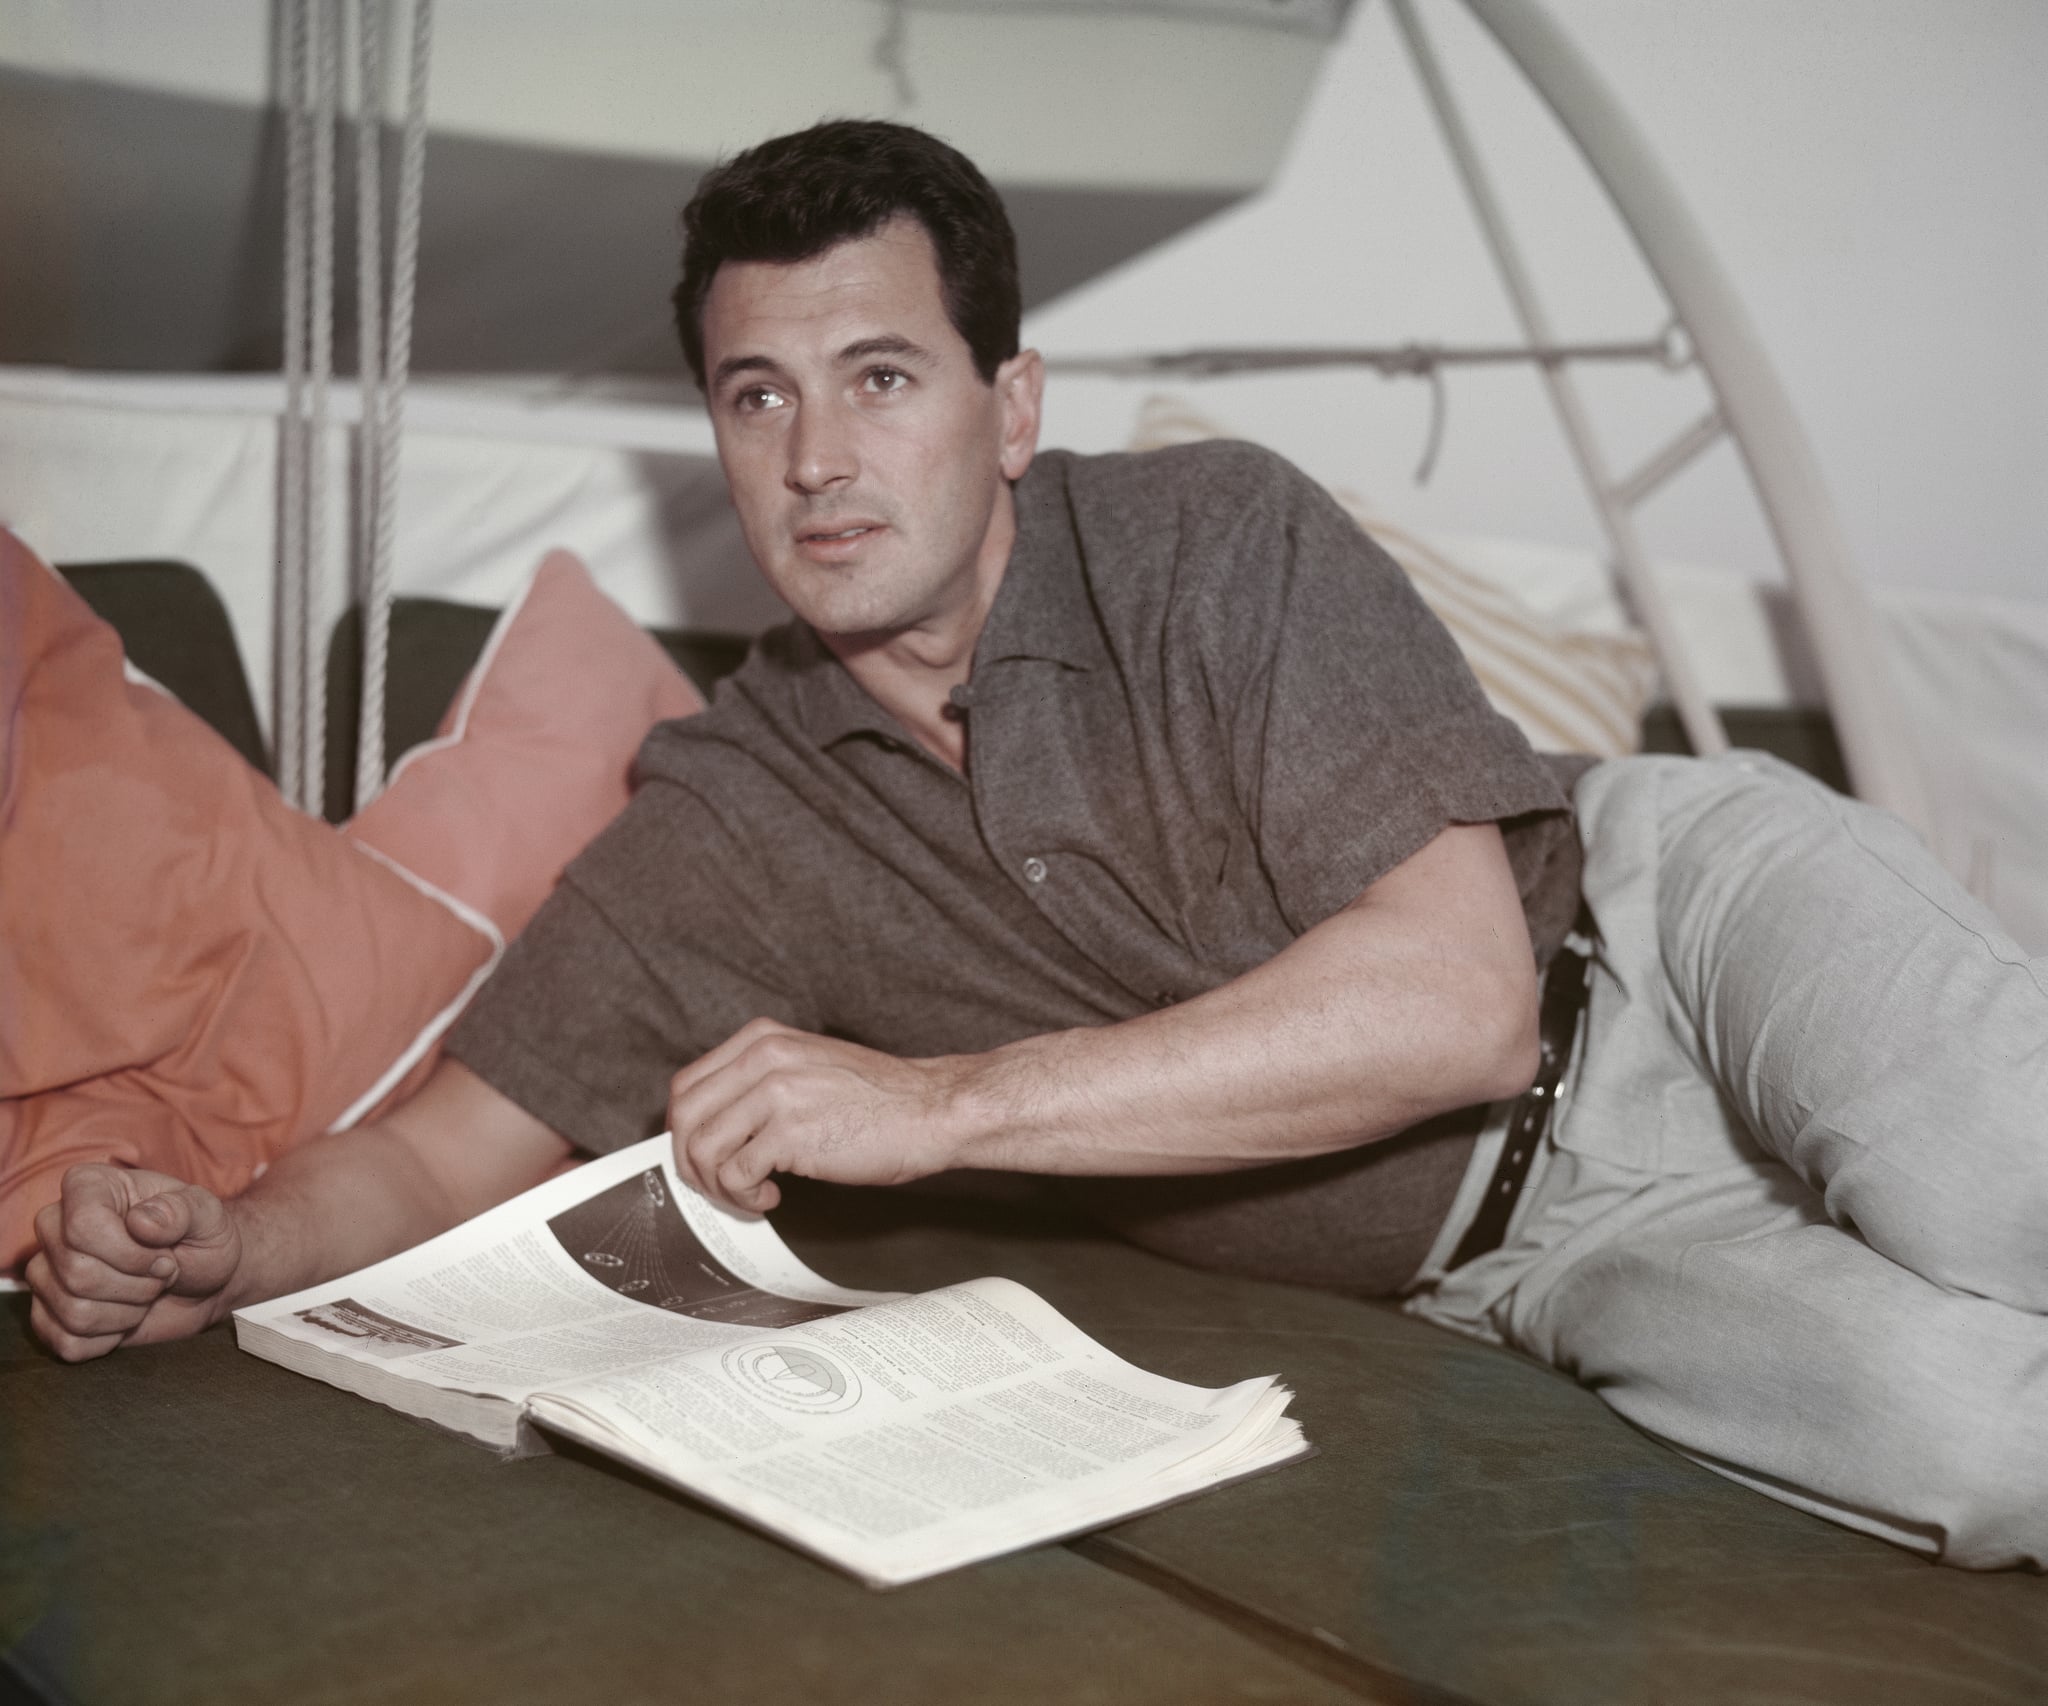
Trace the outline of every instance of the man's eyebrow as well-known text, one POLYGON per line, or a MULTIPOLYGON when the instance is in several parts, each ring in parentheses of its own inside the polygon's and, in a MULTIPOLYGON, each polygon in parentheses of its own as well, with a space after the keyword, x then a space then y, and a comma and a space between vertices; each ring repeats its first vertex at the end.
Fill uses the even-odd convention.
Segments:
POLYGON ((715 389, 734 376, 742 373, 757 372, 779 375, 780 369, 772 359, 764 355, 750 354, 729 357, 717 364, 711 376, 711 387, 715 389))
MULTIPOLYGON (((927 348, 900 334, 880 334, 847 344, 837 354, 836 363, 842 367, 880 356, 892 356, 916 364, 929 365, 936 359, 927 348)), ((780 378, 782 369, 774 359, 764 354, 743 354, 729 357, 718 363, 710 376, 710 385, 714 390, 740 374, 764 374, 780 378)))
POLYGON ((883 334, 855 341, 842 348, 837 357, 839 365, 847 365, 877 356, 897 356, 928 365, 935 359, 928 349, 901 335, 883 334))

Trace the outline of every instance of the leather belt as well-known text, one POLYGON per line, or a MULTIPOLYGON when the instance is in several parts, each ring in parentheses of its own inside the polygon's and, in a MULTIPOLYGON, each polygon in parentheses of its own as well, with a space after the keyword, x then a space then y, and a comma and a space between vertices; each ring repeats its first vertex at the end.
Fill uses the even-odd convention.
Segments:
POLYGON ((1571 1055, 1579 1019, 1587 1002, 1589 964, 1586 958, 1569 950, 1559 950, 1547 971, 1539 1011, 1540 1064, 1534 1081, 1513 1106, 1498 1163, 1477 1212, 1447 1265, 1452 1270, 1501 1246, 1534 1157, 1549 1127, 1562 1077, 1571 1055))

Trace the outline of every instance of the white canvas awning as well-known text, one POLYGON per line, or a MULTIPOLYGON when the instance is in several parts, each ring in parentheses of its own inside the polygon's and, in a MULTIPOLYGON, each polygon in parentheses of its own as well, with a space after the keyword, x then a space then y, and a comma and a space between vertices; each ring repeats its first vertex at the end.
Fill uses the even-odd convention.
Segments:
MULTIPOLYGON (((708 164, 763 137, 836 115, 902 118, 953 140, 999 183, 1019 230, 1027 306, 1074 287, 1262 187, 1276 169, 1350 0, 579 0, 492 0, 440 7, 435 24, 431 158, 413 359, 423 371, 679 374, 667 317, 678 211, 708 164)), ((0 360, 150 372, 275 369, 282 188, 278 48, 268 0, 0 1, 0 300, 0 360)))

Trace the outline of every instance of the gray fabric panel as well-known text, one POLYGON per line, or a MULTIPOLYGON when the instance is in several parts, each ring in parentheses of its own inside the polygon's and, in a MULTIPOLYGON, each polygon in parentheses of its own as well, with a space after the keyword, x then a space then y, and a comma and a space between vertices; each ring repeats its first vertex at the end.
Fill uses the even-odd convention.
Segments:
POLYGON ((268 761, 258 720, 227 610, 199 569, 175 561, 116 561, 60 565, 62 575, 97 615, 119 633, 127 659, 220 733, 253 767, 268 771, 268 761))
MULTIPOLYGON (((479 658, 501 611, 437 598, 394 598, 390 613, 385 701, 385 752, 387 771, 413 746, 430 738, 479 658)), ((325 815, 337 823, 351 815, 359 729, 362 670, 361 606, 351 606, 335 623, 330 640, 326 682, 325 815)), ((708 699, 717 681, 738 666, 748 646, 746 636, 697 630, 654 629, 649 631, 708 699)))
MULTIPOLYGON (((1767 751, 1808 772, 1839 792, 1852 792, 1839 742, 1828 711, 1818 706, 1725 706, 1718 708, 1732 746, 1767 751)), ((1692 750, 1672 706, 1661 703, 1651 706, 1644 717, 1644 752, 1689 754, 1692 750)))

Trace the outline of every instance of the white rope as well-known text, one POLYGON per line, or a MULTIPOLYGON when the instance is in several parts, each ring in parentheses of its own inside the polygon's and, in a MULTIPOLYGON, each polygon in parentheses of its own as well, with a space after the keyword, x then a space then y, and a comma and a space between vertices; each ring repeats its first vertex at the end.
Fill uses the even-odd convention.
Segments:
POLYGON ((311 0, 312 54, 314 77, 309 384, 303 622, 306 637, 300 807, 317 815, 324 806, 327 522, 329 393, 333 351, 334 223, 334 146, 340 82, 339 17, 333 0, 311 0))
POLYGON ((306 259, 309 215, 308 110, 307 93, 308 57, 306 0, 289 0, 284 8, 286 99, 285 119, 286 159, 285 251, 283 270, 283 355, 285 403, 279 438, 280 467, 275 628, 277 662, 274 705, 274 745, 280 789, 293 804, 300 801, 305 628, 303 616, 304 468, 304 385, 306 330, 306 259))
POLYGON ((384 705, 388 655, 389 617, 394 570, 398 464, 409 363, 422 210, 433 0, 415 0, 407 101, 399 169, 388 334, 375 419, 377 489, 372 511, 364 629, 364 666, 356 793, 358 810, 381 789, 384 772, 384 705))
POLYGON ((382 0, 358 0, 359 90, 356 122, 357 326, 360 415, 356 439, 358 486, 355 536, 363 610, 362 643, 363 672, 358 724, 357 764, 351 806, 358 810, 374 796, 383 777, 383 660, 388 641, 388 604, 377 588, 375 540, 381 494, 383 355, 381 230, 383 210, 380 144, 384 115, 383 39, 385 15, 382 0))

